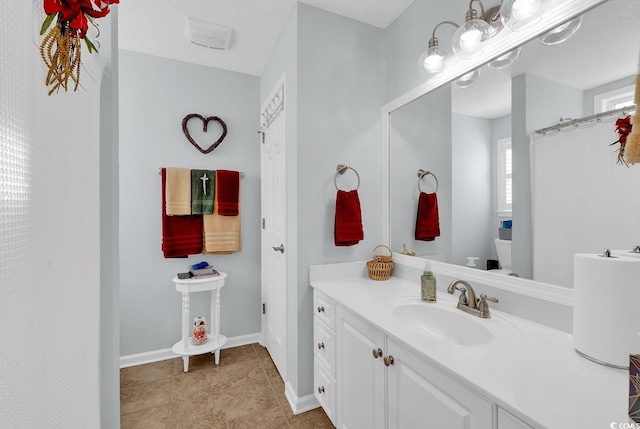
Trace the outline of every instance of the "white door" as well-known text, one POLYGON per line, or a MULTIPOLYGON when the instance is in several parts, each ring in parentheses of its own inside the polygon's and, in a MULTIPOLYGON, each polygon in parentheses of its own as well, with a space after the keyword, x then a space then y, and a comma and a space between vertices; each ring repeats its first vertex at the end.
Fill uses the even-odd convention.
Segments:
POLYGON ((283 379, 286 380, 286 296, 287 292, 286 273, 286 150, 286 135, 284 103, 284 78, 264 103, 261 112, 262 135, 261 152, 261 195, 262 219, 261 250, 262 299, 263 307, 262 328, 263 344, 267 349, 283 379))

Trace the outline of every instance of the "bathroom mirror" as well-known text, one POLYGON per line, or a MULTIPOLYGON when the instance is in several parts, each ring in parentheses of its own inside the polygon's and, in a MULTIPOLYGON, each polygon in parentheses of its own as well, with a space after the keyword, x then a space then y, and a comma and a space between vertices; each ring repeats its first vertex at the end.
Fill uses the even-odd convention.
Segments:
MULTIPOLYGON (((552 80, 562 77, 564 84, 582 88, 590 88, 635 75, 640 38, 638 28, 631 18, 639 16, 637 3, 632 0, 610 0, 585 14, 581 28, 571 39, 557 46, 544 46, 535 39, 523 46, 520 56, 510 68, 497 70, 482 66, 480 78, 468 88, 457 88, 449 84, 427 83, 383 107, 383 118, 389 121, 382 136, 388 136, 389 162, 388 172, 389 224, 387 232, 391 249, 401 253, 404 245, 418 255, 465 266, 468 256, 479 256, 478 268, 486 269, 486 259, 497 259, 494 240, 498 235, 499 218, 496 213, 494 170, 497 156, 492 142, 474 140, 470 130, 484 128, 492 141, 510 134, 511 77, 527 73, 552 80), (438 177, 438 198, 442 236, 431 242, 416 241, 413 236, 418 182, 417 172, 419 168, 431 171, 438 177), (597 66, 597 79, 583 71, 597 66), (578 70, 569 71, 572 63, 578 70), (570 58, 577 53, 580 60, 570 58), (613 35, 613 43, 606 33, 613 35)), ((596 4, 576 1, 564 7, 566 14, 559 22, 580 9, 567 10, 578 5, 583 12, 596 4)), ((424 192, 433 192, 436 183, 430 175, 420 181, 424 192)), ((585 101, 583 116, 593 113, 593 102, 585 101)), ((448 75, 455 79, 469 69, 462 69, 448 75)), ((528 194, 514 199, 514 204, 531 198, 528 194)), ((520 240, 521 248, 530 248, 530 243, 520 240)), ((530 225, 517 224, 522 229, 530 229, 530 225)), ((523 273, 530 273, 530 266, 523 273)), ((512 246, 515 253, 520 249, 512 246)))

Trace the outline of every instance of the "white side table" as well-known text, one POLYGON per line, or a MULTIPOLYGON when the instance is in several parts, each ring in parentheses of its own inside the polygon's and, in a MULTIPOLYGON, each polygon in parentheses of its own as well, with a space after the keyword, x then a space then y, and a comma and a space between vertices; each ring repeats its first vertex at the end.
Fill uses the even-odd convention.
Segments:
POLYGON ((215 353, 215 364, 219 365, 220 353, 221 347, 227 342, 227 338, 219 333, 220 329, 220 290, 224 285, 227 274, 220 272, 220 276, 210 277, 185 279, 173 278, 177 291, 182 293, 182 339, 172 347, 172 351, 183 357, 184 372, 188 372, 189 360, 189 356, 203 354, 208 352, 215 353), (191 344, 190 293, 195 292, 210 291, 211 299, 211 316, 209 322, 210 329, 207 333, 208 342, 198 345, 191 344))

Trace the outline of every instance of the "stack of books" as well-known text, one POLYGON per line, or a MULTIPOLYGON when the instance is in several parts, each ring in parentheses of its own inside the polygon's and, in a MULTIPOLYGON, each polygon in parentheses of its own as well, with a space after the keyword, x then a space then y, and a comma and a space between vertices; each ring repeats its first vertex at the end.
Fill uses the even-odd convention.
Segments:
POLYGON ((206 262, 202 262, 189 266, 189 271, 193 278, 198 278, 220 276, 219 272, 216 270, 206 262))

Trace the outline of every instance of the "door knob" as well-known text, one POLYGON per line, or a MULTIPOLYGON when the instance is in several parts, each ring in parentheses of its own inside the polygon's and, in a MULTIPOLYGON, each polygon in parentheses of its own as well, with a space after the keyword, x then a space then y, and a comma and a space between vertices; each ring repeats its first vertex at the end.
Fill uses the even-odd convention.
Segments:
POLYGON ((389 355, 383 359, 385 366, 389 366, 394 364, 394 360, 393 356, 389 355))
POLYGON ((281 251, 279 252, 284 253, 284 244, 279 245, 281 246, 276 247, 272 247, 274 251, 281 251))
POLYGON ((373 349, 373 357, 377 359, 383 355, 383 351, 379 348, 375 349, 373 349))

